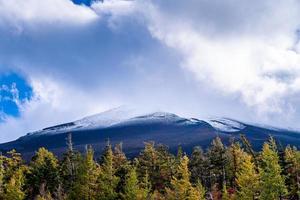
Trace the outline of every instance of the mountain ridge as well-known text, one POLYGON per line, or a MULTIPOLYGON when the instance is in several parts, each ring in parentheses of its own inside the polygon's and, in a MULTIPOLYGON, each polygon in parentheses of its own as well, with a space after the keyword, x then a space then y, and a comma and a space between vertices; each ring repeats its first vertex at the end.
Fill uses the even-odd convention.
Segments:
POLYGON ((121 142, 123 143, 125 154, 134 155, 143 148, 144 142, 149 141, 155 141, 167 145, 171 150, 175 151, 178 146, 182 146, 187 153, 191 152, 192 148, 197 145, 207 148, 214 137, 218 136, 224 140, 224 144, 228 144, 233 137, 239 140, 240 134, 244 134, 250 141, 256 149, 261 148, 263 142, 271 135, 284 145, 290 144, 300 147, 300 132, 274 128, 270 129, 241 122, 240 121, 227 118, 219 118, 207 120, 202 120, 195 118, 185 118, 169 112, 155 112, 144 114, 129 109, 117 108, 101 113, 83 118, 75 121, 48 127, 38 131, 32 132, 13 141, 0 144, 0 151, 5 152, 11 149, 15 149, 28 157, 32 156, 39 147, 46 147, 58 155, 62 154, 66 147, 65 140, 67 134, 72 133, 75 148, 80 151, 84 151, 85 145, 90 144, 100 151, 105 147, 106 140, 108 139, 114 144, 121 142))

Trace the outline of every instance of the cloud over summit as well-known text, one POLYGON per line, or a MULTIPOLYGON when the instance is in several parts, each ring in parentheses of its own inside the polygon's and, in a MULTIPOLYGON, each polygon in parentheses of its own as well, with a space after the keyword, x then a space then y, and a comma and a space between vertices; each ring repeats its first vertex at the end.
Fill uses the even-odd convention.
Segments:
POLYGON ((16 126, 13 138, 35 129, 80 117, 124 104, 152 107, 171 112, 198 117, 215 115, 236 118, 243 120, 299 128, 296 122, 300 116, 300 68, 299 45, 300 6, 297 0, 262 1, 210 0, 189 0, 185 1, 173 0, 137 0, 133 1, 115 0, 95 1, 89 6, 77 5, 68 0, 21 1, 15 0, 0 0, 0 71, 13 70, 26 75, 35 92, 35 97, 21 108, 21 118, 12 118, 0 125, 0 132, 6 132, 16 126), (32 124, 42 110, 47 110, 39 120, 32 124), (60 117, 56 118, 55 113, 60 113, 60 117), (71 97, 72 103, 66 106, 71 97))

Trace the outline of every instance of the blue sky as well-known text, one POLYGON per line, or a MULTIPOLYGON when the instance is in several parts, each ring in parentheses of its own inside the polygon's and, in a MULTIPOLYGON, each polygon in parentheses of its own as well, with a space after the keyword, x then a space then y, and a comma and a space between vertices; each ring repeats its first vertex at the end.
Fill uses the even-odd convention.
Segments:
POLYGON ((15 73, 4 73, 6 74, 1 74, 0 79, 1 86, 0 93, 0 105, 1 113, 3 113, 2 117, 4 117, 4 118, 0 120, 5 123, 5 115, 8 115, 14 117, 18 117, 20 116, 20 112, 18 104, 21 103, 21 104, 25 101, 30 101, 30 100, 32 96, 32 89, 28 82, 21 76, 15 73))
POLYGON ((280 0, 275 3, 271 0, 258 1, 212 0, 189 0, 185 1, 175 0, 135 0, 131 1, 119 0, 90 1, 86 0, 30 0, 26 1, 12 0, 8 1, 0 0, 0 65, 1 107, 0 142, 9 141, 32 131, 56 124, 73 120, 123 105, 128 105, 145 111, 154 110, 173 112, 183 116, 203 118, 216 117, 228 117, 248 122, 299 129, 300 105, 300 57, 299 53, 300 3, 296 0, 280 0))

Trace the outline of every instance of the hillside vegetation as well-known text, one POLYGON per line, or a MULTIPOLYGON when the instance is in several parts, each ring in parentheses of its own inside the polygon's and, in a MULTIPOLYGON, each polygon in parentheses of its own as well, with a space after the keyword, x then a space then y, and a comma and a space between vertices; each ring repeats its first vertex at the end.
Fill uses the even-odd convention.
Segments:
POLYGON ((82 200, 112 200, 116 199, 127 200, 200 200, 204 199, 245 200, 259 199, 264 200, 289 199, 300 199, 300 153, 295 147, 287 146, 283 148, 272 138, 265 142, 260 152, 254 152, 249 142, 243 137, 242 143, 233 141, 227 146, 223 145, 221 139, 217 137, 212 141, 210 147, 204 151, 197 145, 190 156, 186 155, 180 146, 177 155, 171 154, 166 146, 152 142, 146 142, 144 148, 136 158, 128 160, 122 150, 122 144, 112 146, 108 141, 101 157, 95 159, 92 147, 87 145, 86 151, 83 155, 73 148, 71 133, 67 140, 67 150, 62 159, 58 159, 55 155, 44 148, 40 148, 29 163, 24 162, 20 153, 13 150, 0 156, 0 199, 7 200, 20 200, 25 199, 48 200, 54 199, 61 200, 67 199, 82 200))

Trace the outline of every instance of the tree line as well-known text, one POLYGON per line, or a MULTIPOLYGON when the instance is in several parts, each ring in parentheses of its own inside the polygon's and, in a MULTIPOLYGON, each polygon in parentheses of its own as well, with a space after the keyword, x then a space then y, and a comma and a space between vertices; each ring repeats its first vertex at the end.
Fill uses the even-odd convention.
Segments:
POLYGON ((25 199, 44 200, 120 200, 195 200, 212 199, 217 200, 221 199, 228 200, 268 200, 285 199, 300 200, 300 151, 295 147, 288 146, 284 148, 277 144, 272 137, 265 142, 260 152, 255 152, 247 139, 243 135, 241 142, 232 140, 228 146, 224 145, 219 137, 215 138, 208 149, 204 151, 198 146, 194 147, 192 154, 188 157, 180 146, 176 155, 172 154, 165 145, 146 142, 144 148, 137 157, 128 160, 122 149, 122 144, 112 145, 108 142, 102 155, 98 158, 94 158, 94 149, 87 145, 85 153, 80 153, 73 148, 71 133, 67 140, 67 149, 62 158, 58 159, 55 155, 44 148, 40 148, 28 163, 23 162, 21 154, 13 150, 0 157, 0 199, 7 200, 21 200, 25 199))

